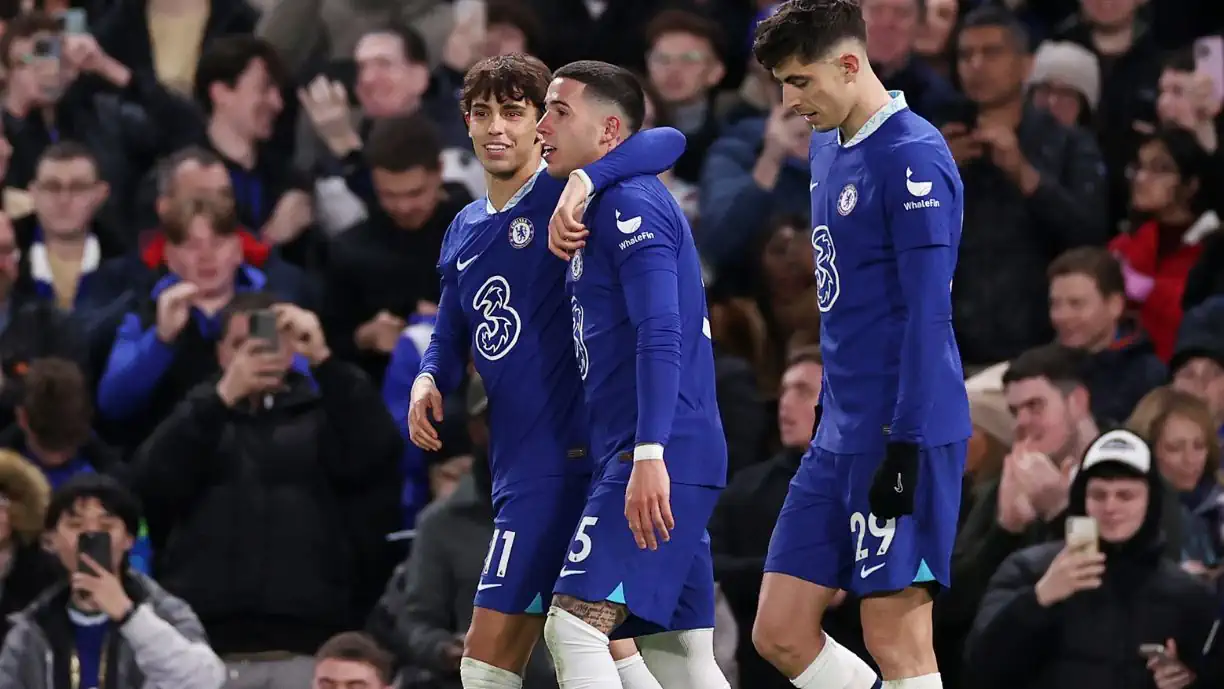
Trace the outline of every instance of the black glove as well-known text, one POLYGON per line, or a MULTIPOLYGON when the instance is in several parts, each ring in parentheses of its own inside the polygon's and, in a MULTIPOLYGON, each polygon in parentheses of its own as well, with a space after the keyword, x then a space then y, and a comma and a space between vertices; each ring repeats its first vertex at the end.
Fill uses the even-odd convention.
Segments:
POLYGON ((887 520, 914 514, 914 499, 919 473, 919 453, 918 446, 912 443, 892 442, 887 445, 885 458, 875 472, 868 496, 871 514, 878 518, 887 520))

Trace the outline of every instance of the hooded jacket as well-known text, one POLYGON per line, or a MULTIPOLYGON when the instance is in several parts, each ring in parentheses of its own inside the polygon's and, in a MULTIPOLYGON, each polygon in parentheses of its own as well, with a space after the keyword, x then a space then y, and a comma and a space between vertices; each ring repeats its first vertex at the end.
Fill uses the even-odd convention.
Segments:
MULTIPOLYGON (((1120 544, 1101 543, 1101 549, 1106 555, 1106 569, 1101 587, 1077 593, 1046 608, 1037 602, 1036 585, 1065 544, 1060 540, 1023 549, 1004 561, 990 582, 965 648, 965 687, 1068 689, 1120 689, 1155 687, 1154 680, 1138 650, 1141 645, 1176 640, 1179 660, 1198 673, 1202 668, 1205 645, 1214 627, 1217 607, 1212 592, 1163 555, 1162 519, 1164 494, 1157 471, 1152 470, 1143 475, 1150 489, 1146 517, 1134 537, 1120 544)), ((1086 487, 1091 477, 1118 476, 1118 462, 1106 461, 1080 473, 1074 479, 1070 493, 1068 515, 1084 515, 1086 487)))

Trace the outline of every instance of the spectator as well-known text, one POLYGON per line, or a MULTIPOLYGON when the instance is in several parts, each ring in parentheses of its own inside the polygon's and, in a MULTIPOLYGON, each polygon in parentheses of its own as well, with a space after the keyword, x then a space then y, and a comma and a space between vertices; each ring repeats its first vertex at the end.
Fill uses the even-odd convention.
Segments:
MULTIPOLYGON (((468 393, 468 431, 474 446, 472 470, 460 479, 453 493, 429 505, 420 515, 412 554, 380 602, 376 615, 382 618, 380 641, 394 650, 399 659, 426 673, 421 684, 432 689, 459 689, 459 665, 463 652, 463 640, 472 620, 472 604, 488 547, 498 536, 494 529, 491 493, 492 487, 488 464, 487 398, 480 383, 473 382, 468 393)), ((524 678, 523 686, 544 689, 557 686, 544 644, 537 644, 524 678)))
POLYGON ((321 689, 343 688, 348 689, 392 689, 394 676, 393 658, 368 635, 358 632, 345 632, 332 637, 321 646, 315 655, 314 677, 312 686, 321 689))
POLYGON ((727 128, 711 146, 704 162, 699 195, 701 226, 695 237, 704 258, 719 275, 734 273, 747 249, 756 243, 756 238, 765 228, 766 219, 775 215, 808 213, 810 204, 810 174, 807 155, 812 131, 804 119, 787 107, 776 103, 768 117, 745 119, 727 128))
POLYGON ((17 616, 0 652, 0 682, 32 689, 48 689, 65 684, 63 678, 76 676, 79 685, 137 689, 147 686, 179 687, 185 689, 219 689, 225 681, 225 668, 209 646, 197 616, 184 601, 166 592, 153 580, 127 568, 127 554, 141 517, 136 499, 111 477, 92 474, 79 476, 64 484, 52 497, 45 519, 51 542, 63 568, 72 575, 70 580, 52 582, 33 604, 17 616), (87 533, 108 536, 111 560, 98 563, 77 550, 80 536, 87 533))
POLYGON ((646 34, 648 46, 646 59, 649 81, 660 97, 661 103, 669 112, 670 124, 685 134, 688 143, 684 153, 672 169, 676 177, 688 183, 699 183, 704 158, 720 129, 718 113, 715 108, 715 89, 725 76, 725 69, 722 56, 723 38, 718 26, 706 18, 688 11, 672 9, 658 12, 646 27, 646 34))
POLYGON ((42 155, 31 186, 34 214, 16 225, 23 260, 16 288, 22 301, 47 300, 68 311, 79 310, 86 313, 106 305, 92 289, 93 278, 102 261, 118 255, 122 250, 94 220, 110 192, 107 183, 100 178, 97 161, 87 148, 69 140, 50 145, 42 155))
POLYGON ((1216 438, 1216 427, 1206 406, 1196 397, 1168 388, 1161 388, 1149 394, 1158 398, 1155 416, 1149 420, 1132 418, 1128 423, 1128 428, 1145 439, 1152 447, 1160 474, 1178 497, 1182 515, 1183 546, 1180 559, 1184 570, 1214 583, 1224 550, 1221 538, 1223 492, 1219 480, 1220 446, 1216 438))
POLYGON ((781 384, 777 421, 783 448, 770 459, 758 462, 738 472, 720 497, 708 527, 714 561, 715 577, 728 602, 740 633, 735 656, 741 677, 750 678, 753 689, 785 689, 791 686, 789 680, 760 657, 753 645, 750 634, 756 614, 767 547, 790 483, 811 440, 817 421, 816 406, 819 401, 823 369, 818 348, 798 350, 790 356, 781 384))
POLYGON ((963 121, 944 124, 942 130, 961 169, 965 190, 964 228, 953 293, 954 322, 963 359, 968 367, 986 366, 1011 357, 1050 339, 1045 278, 1046 267, 1055 256, 1075 246, 1103 244, 1106 238, 1104 172, 1098 150, 1087 134, 1062 127, 1048 114, 1025 106, 1024 85, 1030 61, 1025 30, 1006 11, 987 7, 967 15, 958 37, 958 73, 967 96, 977 106, 960 117, 963 121))
POLYGON ((1192 133, 1203 149, 1214 156, 1219 152, 1220 135, 1224 128, 1224 119, 1221 115, 1221 96, 1217 94, 1213 78, 1206 70, 1200 69, 1194 50, 1188 48, 1174 52, 1165 63, 1159 78, 1159 94, 1156 102, 1155 112, 1158 121, 1162 126, 1180 128, 1192 133))
POLYGON ((49 582, 60 576, 59 566, 40 543, 50 490, 46 480, 39 471, 21 456, 11 451, 0 450, 0 549, 0 559, 5 562, 0 579, 0 640, 6 636, 10 627, 9 618, 33 602, 49 582))
MULTIPOLYGON (((807 218, 799 215, 783 215, 775 218, 761 243, 759 271, 760 275, 757 301, 768 331, 768 359, 772 362, 785 361, 792 339, 797 333, 813 326, 813 314, 818 314, 814 265, 810 265, 812 252, 807 218)), ((763 389, 767 392, 774 392, 779 375, 776 363, 773 378, 763 389)))
POLYGON ((1179 689, 1192 685, 1210 641, 1218 608, 1208 590, 1161 555, 1161 488, 1150 450, 1141 438, 1127 431, 1111 431, 1096 439, 1089 448, 1073 484, 1068 514, 1092 517, 1099 528, 1099 545, 1078 545, 1068 539, 1034 546, 1009 556, 992 578, 968 644, 967 669, 973 686, 997 687, 1090 688, 1156 687, 1179 689), (1146 660, 1139 650, 1142 644, 1162 644, 1164 658, 1146 660))
POLYGON ((375 381, 381 381, 401 332, 409 323, 435 313, 440 295, 436 269, 444 234, 456 214, 472 200, 461 186, 444 184, 441 175, 441 148, 436 132, 421 114, 381 119, 371 131, 369 157, 379 208, 367 221, 338 237, 331 246, 326 276, 328 291, 324 312, 331 341, 340 357, 359 364, 375 381))
MULTIPOLYGON (((304 687, 311 679, 314 649, 358 618, 359 586, 363 584, 371 532, 380 541, 396 524, 352 520, 360 515, 347 506, 386 479, 384 463, 394 467, 400 449, 398 433, 371 384, 352 367, 333 358, 314 315, 290 305, 275 305, 281 336, 275 345, 251 336, 252 313, 274 307, 269 296, 253 294, 236 298, 222 314, 216 355, 223 373, 219 381, 209 380, 194 389, 141 447, 133 468, 134 486, 170 535, 165 549, 157 555, 161 578, 197 610, 213 644, 230 669, 231 686, 304 687), (295 355, 310 364, 309 377, 290 368, 295 355)), ((389 567, 378 580, 385 582, 389 567)))
POLYGON ((403 515, 403 528, 410 529, 414 527, 418 512, 430 501, 430 485, 424 452, 410 441, 407 420, 412 387, 420 367, 421 359, 431 338, 436 319, 423 317, 419 322, 404 329, 395 348, 391 354, 382 387, 383 400, 393 419, 397 420, 404 446, 400 465, 403 484, 400 501, 403 515))
POLYGON ((1220 228, 1219 216, 1208 209, 1209 159, 1192 135, 1182 130, 1162 130, 1141 146, 1131 170, 1132 182, 1131 208, 1147 220, 1130 233, 1117 236, 1109 245, 1122 263, 1127 280, 1127 295, 1139 308, 1140 322, 1153 339, 1158 356, 1167 361, 1172 354, 1176 335, 1182 315, 1181 304, 1188 275, 1202 252, 1202 242, 1220 228))
POLYGON ((130 218, 131 191, 150 163, 170 147, 172 139, 157 123, 168 111, 158 93, 147 90, 125 65, 102 51, 90 34, 64 35, 60 21, 46 14, 35 12, 22 15, 8 27, 0 51, 8 77, 2 126, 14 146, 5 185, 25 190, 33 178, 45 148, 64 139, 82 142, 96 157, 101 178, 107 181, 113 192, 103 213, 107 226, 122 228, 130 218))
POLYGON ((231 34, 250 34, 254 29, 259 14, 242 0, 121 0, 111 3, 90 29, 101 48, 140 75, 154 78, 169 90, 189 98, 200 57, 218 37, 231 34))
MULTIPOLYGON (((696 227, 699 220, 698 189, 696 185, 676 178, 674 167, 661 173, 657 176, 664 184, 673 198, 680 206, 692 227, 696 227)), ((645 108, 641 130, 665 126, 672 126, 671 114, 658 91, 648 80, 642 80, 645 108)))
POLYGON ((919 21, 917 37, 914 42, 914 53, 938 74, 951 81, 954 74, 954 31, 958 23, 960 11, 958 0, 925 0, 925 16, 919 21))
POLYGON ((968 634, 989 581, 1000 564, 1015 551, 1060 536, 1063 528, 1063 513, 1068 501, 1070 477, 1085 447, 1098 433, 1091 417, 1089 393, 1080 375, 1079 356, 1059 345, 1051 344, 1028 350, 1009 363, 1002 379, 1005 400, 1016 421, 1014 443, 1003 460, 999 479, 978 484, 970 498, 973 504, 958 533, 952 557, 952 575, 958 584, 940 597, 937 615, 938 636, 956 648, 968 634))
POLYGON ((1054 260, 1048 268, 1050 316, 1059 345, 1087 352, 1084 375, 1090 396, 1093 416, 1100 422, 1115 426, 1127 418, 1136 404, 1147 392, 1166 381, 1167 371, 1162 361, 1156 357, 1145 329, 1123 319, 1126 302, 1125 283, 1121 265, 1103 248, 1082 247, 1068 251, 1054 260))
POLYGON ((915 53, 920 27, 924 22, 924 0, 863 0, 862 5, 864 18, 867 25, 867 52, 873 68, 888 89, 904 92, 909 107, 920 116, 931 118, 946 110, 959 96, 945 77, 939 74, 915 53))
POLYGON ((188 391, 217 371, 214 347, 219 332, 218 315, 237 293, 262 290, 268 282, 264 273, 242 263, 241 243, 233 206, 210 197, 178 199, 163 228, 167 239, 166 260, 168 271, 155 283, 147 298, 141 299, 133 310, 124 316, 98 387, 98 412, 108 422, 115 441, 127 446, 137 445, 188 391))
POLYGON ((1100 70, 1097 58, 1092 52, 1074 43, 1047 41, 1038 48, 1034 56, 1032 69, 1028 78, 1029 95, 1034 106, 1049 113, 1065 128, 1085 127, 1090 130, 1100 101, 1100 70))
POLYGON ((272 45, 251 36, 236 35, 219 38, 201 59, 196 75, 194 95, 207 117, 206 131, 203 143, 219 155, 229 171, 239 220, 265 242, 292 252, 296 261, 304 265, 313 259, 310 229, 313 220, 312 181, 290 165, 291 156, 267 145, 274 132, 274 126, 284 107, 281 90, 288 80, 284 66, 272 45))
POLYGON ((1221 442, 1224 442, 1224 297, 1216 297, 1207 301, 1186 314, 1179 331, 1177 343, 1170 364, 1172 388, 1191 394, 1205 403, 1220 431, 1221 442))
POLYGON ((12 221, 7 214, 0 212, 0 333, 4 332, 20 304, 20 294, 14 292, 14 287, 20 275, 20 265, 23 252, 18 243, 12 221))
POLYGON ((58 358, 40 358, 31 362, 21 384, 22 397, 16 413, 17 423, 0 433, 0 447, 17 451, 43 472, 52 489, 57 489, 72 477, 82 473, 122 474, 122 456, 94 435, 91 426, 93 408, 87 381, 76 363, 58 358))

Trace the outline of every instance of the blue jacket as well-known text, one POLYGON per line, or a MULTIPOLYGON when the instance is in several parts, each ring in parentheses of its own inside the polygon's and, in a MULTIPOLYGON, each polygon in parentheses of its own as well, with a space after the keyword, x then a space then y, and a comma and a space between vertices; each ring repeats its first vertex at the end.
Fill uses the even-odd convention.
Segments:
POLYGON ((396 422, 404 439, 404 449, 401 462, 401 467, 404 480, 401 501, 404 517, 404 528, 410 529, 414 527, 417 514, 430 501, 430 488, 423 451, 409 440, 407 420, 412 386, 419 372, 422 354, 427 346, 435 323, 435 318, 414 317, 400 338, 391 356, 383 383, 382 393, 384 401, 392 417, 396 422))

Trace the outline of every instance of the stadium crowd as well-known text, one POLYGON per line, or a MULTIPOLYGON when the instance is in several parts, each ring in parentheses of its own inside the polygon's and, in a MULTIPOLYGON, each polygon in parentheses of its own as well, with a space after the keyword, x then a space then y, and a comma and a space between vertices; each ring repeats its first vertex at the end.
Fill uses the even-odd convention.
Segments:
MULTIPOLYGON (((485 190, 455 96, 466 68, 490 54, 532 52, 553 67, 589 57, 639 70, 649 97, 648 126, 670 125, 687 135, 687 151, 662 178, 690 219, 705 266, 720 406, 730 454, 729 483, 709 528, 720 591, 719 663, 740 689, 791 686, 756 653, 750 635, 770 532, 812 430, 822 374, 816 287, 824 277, 809 242, 808 125, 779 104, 779 88, 750 55, 752 28, 775 4, 761 0, 230 0, 0 1, 0 178, 4 178, 0 237, 0 563, 0 689, 87 688, 458 688, 458 664, 492 530, 484 393, 476 377, 447 402, 440 453, 424 453, 406 441, 407 398, 438 307, 438 251, 451 218, 485 190), (111 563, 80 550, 95 532, 109 533, 111 563), (277 352, 257 347, 269 310, 281 335, 277 352), (92 615, 66 604, 87 595, 92 615)), ((862 0, 874 69, 944 133, 965 182, 964 235, 953 290, 954 319, 975 423, 950 588, 936 599, 934 636, 946 688, 1221 687, 1224 548, 1224 245, 1218 193, 1224 188, 1224 3, 1203 0, 862 0), (1096 516, 1107 564, 1100 580, 1079 578, 1061 553, 1067 515, 1096 516), (1150 442, 1153 460, 1078 469, 1087 445, 1111 427, 1128 427, 1150 442), (1087 476, 1143 476, 1151 499, 1120 489, 1086 499, 1087 476)), ((825 623, 844 644, 860 638, 856 609, 842 598, 825 623)), ((524 679, 528 689, 557 686, 542 643, 524 679)))

